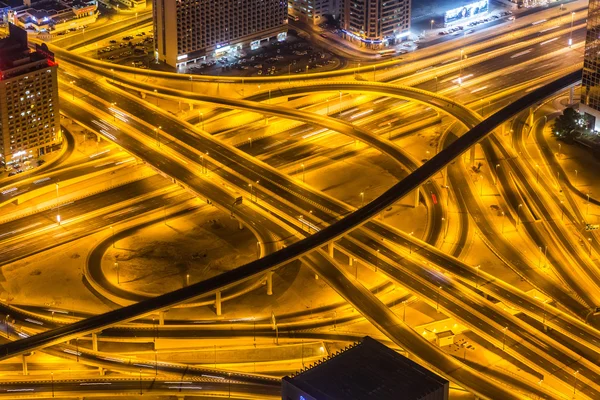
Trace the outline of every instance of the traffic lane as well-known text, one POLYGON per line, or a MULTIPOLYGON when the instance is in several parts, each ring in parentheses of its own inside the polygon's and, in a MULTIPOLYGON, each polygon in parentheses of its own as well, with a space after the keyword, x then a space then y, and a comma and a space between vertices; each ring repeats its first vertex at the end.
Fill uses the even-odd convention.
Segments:
MULTIPOLYGON (((510 355, 521 360, 528 359, 532 368, 541 368, 547 372, 551 373, 568 384, 572 379, 572 375, 565 370, 555 371, 567 365, 571 368, 579 369, 581 374, 594 382, 598 382, 598 375, 584 364, 552 346, 543 337, 543 330, 530 332, 523 324, 515 324, 516 320, 499 312, 494 304, 480 297, 470 295, 442 274, 425 268, 407 259, 392 252, 388 252, 385 247, 380 247, 380 253, 394 262, 395 268, 384 259, 367 251, 356 243, 367 245, 372 239, 358 236, 357 243, 343 237, 343 246, 358 258, 366 260, 406 288, 424 298, 436 299, 436 304, 448 314, 465 323, 483 337, 499 339, 504 336, 507 349, 512 349, 515 353, 510 355), (547 354, 555 360, 548 360, 540 354, 547 354), (505 337, 504 330, 496 326, 509 327, 505 337), (410 271, 405 273, 403 269, 399 269, 398 265, 410 271), (513 339, 512 334, 517 335, 519 340, 513 339), (488 319, 496 324, 489 323, 488 319)), ((600 395, 600 391, 584 382, 583 392, 593 397, 600 395)), ((373 248, 380 246, 378 242, 369 246, 373 248)))
MULTIPOLYGON (((178 121, 174 121, 170 118, 161 118, 156 114, 146 112, 145 120, 154 125, 162 120, 162 131, 168 132, 175 137, 194 148, 209 152, 210 156, 221 164, 237 170, 241 174, 254 182, 260 182, 254 188, 259 199, 273 203, 273 198, 267 193, 262 193, 263 188, 268 188, 270 192, 286 197, 292 204, 298 203, 298 199, 308 199, 308 204, 304 200, 305 205, 302 209, 320 213, 319 205, 331 209, 339 215, 347 215, 352 209, 345 209, 309 189, 299 186, 288 177, 266 169, 243 156, 232 152, 229 148, 199 135, 191 135, 178 121)), ((172 141, 167 144, 191 160, 198 159, 198 155, 177 143, 172 141)), ((119 106, 131 114, 138 107, 128 107, 134 101, 124 98, 119 98, 119 106)), ((384 142, 388 150, 398 160, 406 156, 399 149, 384 142)), ((231 174, 207 161, 209 168, 226 178, 223 174, 231 174)), ((144 132, 149 131, 135 120, 130 120, 130 126, 144 132)), ((106 106, 100 102, 86 96, 86 101, 94 106, 102 108, 106 106)), ((439 190, 432 182, 431 187, 427 186, 425 190, 436 194, 440 199, 439 190)), ((441 231, 441 223, 437 222, 432 232, 436 239, 441 231)), ((86 86, 86 90, 91 91, 96 84, 85 80, 82 84, 86 86)), ((92 91, 99 96, 106 95, 102 86, 92 91)), ((441 220, 438 216, 442 213, 440 204, 435 205, 440 211, 434 211, 436 220, 441 220)), ((248 183, 237 178, 238 187, 247 187, 248 183)), ((336 220, 336 216, 323 215, 324 221, 336 220)), ((356 132, 364 140, 369 139, 356 132)), ((297 215, 299 211, 295 210, 291 215, 297 215)), ((319 226, 323 225, 317 221, 314 221, 319 226)), ((305 217, 310 218, 310 214, 305 217)))
POLYGON ((31 255, 36 254, 87 236, 121 222, 125 219, 135 217, 140 214, 165 207, 180 204, 191 199, 191 195, 187 193, 176 195, 171 194, 161 195, 125 206, 116 210, 110 210, 110 214, 104 214, 85 219, 80 219, 73 223, 69 222, 64 225, 55 225, 50 231, 46 230, 34 236, 28 236, 27 240, 3 245, 0 251, 0 262, 6 263, 15 261, 31 255))
MULTIPOLYGON (((469 66, 465 66, 462 70, 463 83, 468 84, 468 76, 473 75, 474 78, 480 77, 506 67, 519 64, 551 53, 568 47, 567 42, 563 43, 567 38, 562 36, 556 40, 543 45, 539 44, 533 45, 527 49, 518 49, 505 54, 490 58, 469 66)), ((457 85, 455 81, 458 77, 460 71, 455 71, 447 74, 439 75, 437 85, 438 91, 454 87, 457 85)), ((551 59, 543 62, 548 68, 548 72, 558 69, 554 61, 559 61, 563 63, 566 57, 562 53, 551 59)), ((511 86, 515 83, 514 79, 508 79, 504 76, 498 76, 492 81, 493 87, 506 87, 507 81, 511 86)), ((518 76, 520 81, 524 80, 522 73, 526 72, 529 76, 542 66, 538 66, 532 67, 528 67, 523 69, 518 76)), ((417 85, 417 87, 434 91, 436 85, 431 78, 428 82, 417 85)), ((585 39, 585 35, 584 31, 576 31, 573 36, 575 43, 585 39)))
POLYGON ((250 385, 224 379, 220 381, 201 381, 185 379, 178 380, 150 379, 145 376, 140 379, 128 378, 115 380, 105 379, 65 382, 63 378, 58 376, 52 380, 0 384, 0 397, 14 398, 14 396, 41 395, 62 397, 63 394, 76 393, 91 394, 100 392, 107 396, 112 393, 116 396, 124 392, 133 395, 147 394, 145 395, 183 393, 193 396, 211 395, 216 392, 221 396, 230 393, 236 397, 240 395, 263 396, 267 398, 279 398, 281 394, 281 388, 262 385, 250 385))
POLYGON ((130 157, 125 153, 120 155, 114 155, 102 162, 94 162, 95 165, 88 165, 92 163, 86 163, 87 165, 72 169, 62 170, 57 170, 53 173, 45 174, 46 176, 38 178, 32 178, 28 177, 20 181, 14 182, 10 185, 5 186, 1 189, 0 196, 0 204, 10 200, 15 197, 36 189, 40 189, 49 185, 53 185, 57 182, 63 182, 68 180, 85 176, 92 173, 101 172, 110 168, 113 168, 119 165, 124 165, 130 157))
MULTIPOLYGON (((96 210, 100 208, 119 203, 142 195, 148 192, 163 189, 172 184, 158 174, 122 185, 108 190, 75 200, 59 203, 58 208, 56 207, 0 224, 0 240, 4 241, 19 237, 15 235, 24 235, 36 230, 51 226, 57 222, 57 215, 60 215, 61 221, 70 219, 96 210)), ((58 193, 60 193, 60 183, 59 185, 58 193)))
MULTIPOLYGON (((509 263, 510 268, 520 275, 526 277, 531 284, 550 296, 572 312, 581 317, 587 313, 587 308, 572 297, 570 293, 546 278, 542 272, 535 268, 531 268, 530 264, 514 246, 505 240, 503 236, 489 220, 489 216, 488 212, 481 209, 480 205, 472 193, 469 185, 464 175, 464 170, 460 168, 458 163, 450 165, 448 169, 450 180, 458 194, 461 196, 480 231, 497 252, 502 255, 504 260, 509 263)), ((508 202, 515 192, 508 191, 505 194, 508 202)), ((510 213, 507 211, 505 218, 509 218, 510 213)), ((500 168, 499 173, 503 172, 500 168)))
MULTIPOLYGON (((494 144, 493 148, 491 141, 481 141, 484 152, 493 165, 500 163, 508 168, 499 168, 497 175, 502 188, 513 188, 513 190, 505 190, 505 197, 513 209, 517 211, 518 205, 522 203, 521 195, 527 195, 527 200, 523 209, 522 225, 534 240, 539 248, 555 242, 544 237, 542 229, 533 223, 536 219, 532 213, 531 206, 541 213, 541 218, 549 228, 551 234, 553 233, 573 260, 589 274, 589 268, 582 258, 579 252, 575 250, 554 217, 548 210, 544 202, 540 199, 521 169, 519 164, 513 161, 505 150, 498 147, 497 139, 491 138, 494 144), (524 193, 522 193, 513 186, 513 180, 516 176, 524 193), (527 205, 528 201, 533 203, 527 205)), ((548 262, 558 270, 561 276, 569 286, 589 306, 588 311, 598 303, 594 300, 596 294, 579 284, 574 275, 570 273, 572 269, 571 262, 562 254, 561 250, 550 245, 546 255, 548 262)))

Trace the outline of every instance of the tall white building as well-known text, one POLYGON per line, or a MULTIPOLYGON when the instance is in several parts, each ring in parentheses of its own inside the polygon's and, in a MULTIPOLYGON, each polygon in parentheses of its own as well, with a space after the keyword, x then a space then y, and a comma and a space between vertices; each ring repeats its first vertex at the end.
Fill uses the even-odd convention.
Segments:
POLYGON ((341 16, 341 26, 346 38, 350 40, 355 41, 367 47, 376 48, 380 48, 394 44, 404 39, 409 35, 411 10, 410 9, 410 0, 344 0, 341 16))
POLYGON ((320 24, 326 21, 325 15, 330 15, 337 17, 340 12, 340 7, 339 0, 288 0, 288 13, 292 18, 315 24, 320 24))
POLYGON ((9 23, 10 36, 0 41, 0 165, 7 167, 47 153, 59 147, 61 142, 57 76, 57 66, 52 55, 43 44, 35 53, 29 50, 27 43, 27 31, 9 23))
POLYGON ((273 39, 283 40, 287 32, 287 0, 154 0, 153 12, 154 16, 155 49, 157 58, 172 66, 178 66, 217 53, 228 51, 234 47, 250 46, 255 47, 262 41, 273 39))

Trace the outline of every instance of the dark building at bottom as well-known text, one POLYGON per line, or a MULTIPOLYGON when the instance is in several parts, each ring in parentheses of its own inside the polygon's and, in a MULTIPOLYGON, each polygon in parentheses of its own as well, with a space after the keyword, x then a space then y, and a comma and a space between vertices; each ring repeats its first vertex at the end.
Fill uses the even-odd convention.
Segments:
POLYGON ((369 337, 365 337, 361 342, 291 377, 284 377, 282 384, 282 400, 288 400, 436 400, 447 400, 449 395, 449 382, 443 378, 369 337))

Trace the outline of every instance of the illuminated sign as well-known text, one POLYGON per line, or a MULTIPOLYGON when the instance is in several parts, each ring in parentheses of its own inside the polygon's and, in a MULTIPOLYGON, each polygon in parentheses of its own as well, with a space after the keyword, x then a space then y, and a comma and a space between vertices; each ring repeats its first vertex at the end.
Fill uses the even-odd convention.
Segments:
POLYGON ((470 18, 479 15, 483 15, 489 11, 489 5, 488 0, 482 0, 477 2, 471 3, 461 7, 450 10, 445 13, 444 21, 446 24, 464 19, 470 18))

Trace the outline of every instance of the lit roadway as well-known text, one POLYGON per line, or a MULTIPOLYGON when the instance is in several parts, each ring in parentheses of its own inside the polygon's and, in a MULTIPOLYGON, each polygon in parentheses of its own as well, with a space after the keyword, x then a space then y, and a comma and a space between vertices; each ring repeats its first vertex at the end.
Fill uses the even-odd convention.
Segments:
MULTIPOLYGON (((163 296, 124 308, 119 313, 112 312, 86 320, 23 340, 23 348, 9 344, 0 348, 0 352, 6 352, 7 356, 21 354, 40 345, 45 346, 89 333, 120 321, 126 321, 154 310, 168 308, 173 305, 238 281, 282 264, 324 244, 340 238, 353 228, 363 224, 398 199, 418 187, 437 171, 486 134, 495 126, 514 115, 522 108, 576 81, 576 76, 570 76, 550 88, 544 87, 526 96, 503 111, 504 115, 488 120, 438 154, 408 177, 378 198, 358 211, 348 214, 351 210, 340 208, 339 204, 330 201, 328 205, 322 197, 317 197, 312 207, 316 207, 313 218, 320 218, 323 222, 321 226, 344 216, 341 220, 302 241, 291 244, 287 247, 262 259, 225 274, 174 292, 169 297, 163 296), (337 216, 332 220, 330 212, 337 216), (319 209, 327 204, 324 210, 319 209)), ((183 145, 174 142, 166 135, 176 135, 178 139, 188 143, 187 134, 177 133, 181 128, 162 119, 163 131, 161 133, 162 151, 169 152, 164 148, 172 149, 176 152, 167 156, 153 157, 156 150, 155 146, 145 146, 138 142, 134 145, 129 136, 121 134, 117 135, 117 143, 138 156, 145 159, 162 171, 191 187, 197 193, 204 193, 202 185, 211 186, 202 181, 196 186, 190 185, 190 181, 198 180, 198 176, 189 174, 185 168, 175 169, 174 165, 189 164, 181 158, 179 162, 174 162, 171 157, 179 158, 176 154, 184 156, 187 160, 195 163, 195 169, 199 164, 198 155, 183 145)), ((414 337, 408 332, 391 332, 388 324, 381 324, 383 320, 393 321, 394 317, 385 313, 384 309, 370 299, 371 294, 361 293, 360 285, 352 283, 348 287, 351 278, 340 276, 339 270, 327 267, 330 263, 322 253, 311 253, 310 259, 317 259, 312 266, 352 304, 363 304, 357 307, 369 320, 396 340, 400 346, 407 347, 407 338, 414 337)), ((423 347, 423 340, 414 339, 418 341, 408 343, 408 348, 420 348, 415 353, 423 358, 425 362, 434 364, 445 375, 478 393, 490 395, 494 393, 503 398, 512 398, 513 393, 508 393, 492 384, 481 380, 477 374, 464 367, 459 373, 451 372, 453 367, 451 359, 441 360, 439 354, 427 346, 423 347), (423 357, 426 352, 433 353, 423 357), (431 362, 436 358, 440 362, 431 362)), ((388 251, 387 247, 382 246, 383 254, 374 261, 373 246, 367 244, 378 239, 369 238, 362 230, 353 233, 335 245, 346 249, 350 248, 356 254, 360 254, 360 258, 369 261, 397 280, 407 282, 414 278, 409 275, 402 275, 407 267, 413 264, 413 275, 418 266, 414 261, 402 260, 402 270, 396 270, 386 259, 393 260, 398 257, 397 253, 388 251)), ((441 297, 435 285, 430 283, 441 281, 439 276, 429 275, 430 271, 422 271, 422 277, 414 281, 415 290, 421 293, 431 301, 438 297, 441 308, 453 315, 452 308, 462 303, 456 300, 461 296, 461 290, 452 283, 445 286, 441 297)), ((485 308, 480 311, 481 301, 465 297, 461 302, 471 309, 467 315, 472 315, 477 319, 468 324, 474 326, 478 324, 487 326, 479 329, 490 333, 492 341, 497 341, 503 326, 501 314, 491 323, 481 316, 485 308)), ((285 197, 289 194, 305 196, 309 201, 314 194, 296 187, 290 191, 275 187, 276 177, 271 174, 265 183, 261 181, 258 193, 259 203, 276 201, 264 196, 268 193, 275 193, 280 197, 285 197)), ((529 339, 530 333, 510 319, 506 321, 511 327, 511 352, 518 354, 523 341, 526 348, 540 346, 535 340, 529 339)), ((582 377, 581 390, 593 398, 599 394, 595 385, 587 383, 597 381, 594 369, 584 362, 580 367, 582 377)), ((91 126, 94 116, 90 117, 84 109, 79 107, 79 101, 74 104, 66 112, 91 126)), ((572 374, 561 368, 541 365, 552 360, 543 361, 545 357, 541 354, 535 359, 544 370, 560 369, 555 375, 566 382, 572 381, 572 374)), ((217 175, 241 188, 247 187, 247 181, 233 173, 220 169, 217 175)), ((132 115, 143 115, 148 113, 144 109, 134 110, 139 106, 122 98, 118 100, 119 108, 132 115)), ((218 159, 226 149, 216 144, 212 144, 210 158, 229 166, 225 169, 234 168, 233 165, 218 159)), ((131 127, 145 133, 149 136, 145 141, 152 143, 151 127, 130 121, 131 127)), ((266 173, 263 167, 253 172, 253 165, 246 165, 247 172, 236 172, 248 178, 254 175, 261 177, 266 173)), ((379 147, 383 141, 376 140, 354 128, 353 134, 363 134, 360 140, 379 147)), ((90 97, 84 100, 93 107, 106 111, 109 94, 105 102, 98 102, 90 97)), ((566 360, 565 348, 549 354, 553 358, 566 360)), ((470 274, 465 283, 472 284, 475 280, 473 268, 465 268, 470 274)), ((389 235, 390 231, 386 231, 384 236, 400 241, 406 248, 408 241, 389 235)), ((223 193, 217 193, 211 198, 218 199, 221 204, 231 204, 223 200, 223 193)), ((378 93, 386 93, 381 84, 375 89, 367 85, 368 90, 373 90, 378 93)), ((101 90, 96 86, 90 92, 102 97, 101 90)), ((243 164, 247 163, 245 158, 235 157, 234 161, 243 164)), ((393 151, 393 146, 379 149, 388 154, 393 151)), ((341 131, 347 129, 337 122, 336 130, 341 131)), ((281 202, 275 205, 265 205, 281 210, 281 202)), ((371 230, 378 228, 375 223, 368 223, 371 230)), ((207 148, 207 142, 202 143, 196 148, 207 148)), ((292 227, 289 221, 282 221, 288 228, 292 227)), ((281 232, 280 227, 273 227, 273 232, 281 232)), ((289 216, 294 215, 294 209, 285 213, 289 216)), ((447 107, 447 103, 437 103, 438 106, 447 107)), ((336 122, 327 120, 329 127, 336 122)), ((469 318, 458 316, 456 318, 468 320, 469 318)), ((413 97, 417 91, 413 91, 409 97, 413 97)), ((86 88, 80 81, 77 85, 86 88)), ((304 206, 305 211, 312 208, 304 206)), ((250 218, 252 224, 257 220, 250 218)), ((259 107, 252 103, 255 110, 259 107)), ((344 83, 340 82, 340 91, 344 83)), ((143 119, 151 122, 150 118, 143 119)))
MULTIPOLYGON (((288 249, 294 249, 295 246, 300 246, 301 244, 309 242, 320 235, 321 235, 329 230, 331 230, 331 228, 327 228, 317 233, 306 240, 298 243, 294 245, 291 245, 285 249, 284 249, 278 253, 280 254, 283 252, 287 252, 291 251, 288 249)), ((416 173, 410 176, 399 184, 398 185, 404 184, 408 181, 410 181, 410 178, 414 176, 420 171, 424 171, 422 170, 429 164, 433 162, 438 158, 439 158, 447 152, 450 150, 446 150, 446 152, 443 152, 439 155, 435 157, 427 163, 426 162, 425 166, 416 171, 416 173)), ((362 210, 368 210, 372 207, 371 205, 375 204, 378 202, 377 200, 372 203, 364 208, 351 215, 347 217, 346 222, 348 219, 352 220, 354 216, 359 215, 365 211, 362 210)), ((453 146, 456 147, 456 143, 460 143, 462 139, 469 136, 467 135, 455 142, 455 144, 450 147, 451 150, 453 146)), ((247 266, 239 269, 236 271, 241 271, 253 265, 255 263, 252 263, 247 266)), ((139 303, 138 305, 131 306, 124 309, 122 310, 125 310, 133 307, 134 308, 139 306, 139 304, 143 304, 143 303, 139 303)), ((153 299, 146 302, 145 303, 157 301, 155 300, 157 299, 153 299)), ((39 338, 45 334, 40 334, 42 335, 35 336, 34 338, 39 338)), ((263 261, 268 260, 270 256, 267 256, 266 258, 261 261, 263 261)), ((389 191, 385 193, 389 195, 389 191)), ((185 291, 185 289, 181 289, 181 291, 185 291)), ((92 320, 97 317, 94 317, 90 320, 92 320)), ((74 326, 80 323, 77 323, 72 326, 74 326)), ((536 95, 539 93, 535 93, 536 95)), ((385 197, 385 195, 381 197, 385 197)), ((450 161, 451 159, 447 160, 450 161)), ((337 223, 336 225, 333 226, 337 226, 337 223)), ((223 277, 222 275, 221 278, 223 277)), ((196 284, 199 285, 201 284, 196 284)), ((26 339, 29 340, 31 339, 26 339)))

